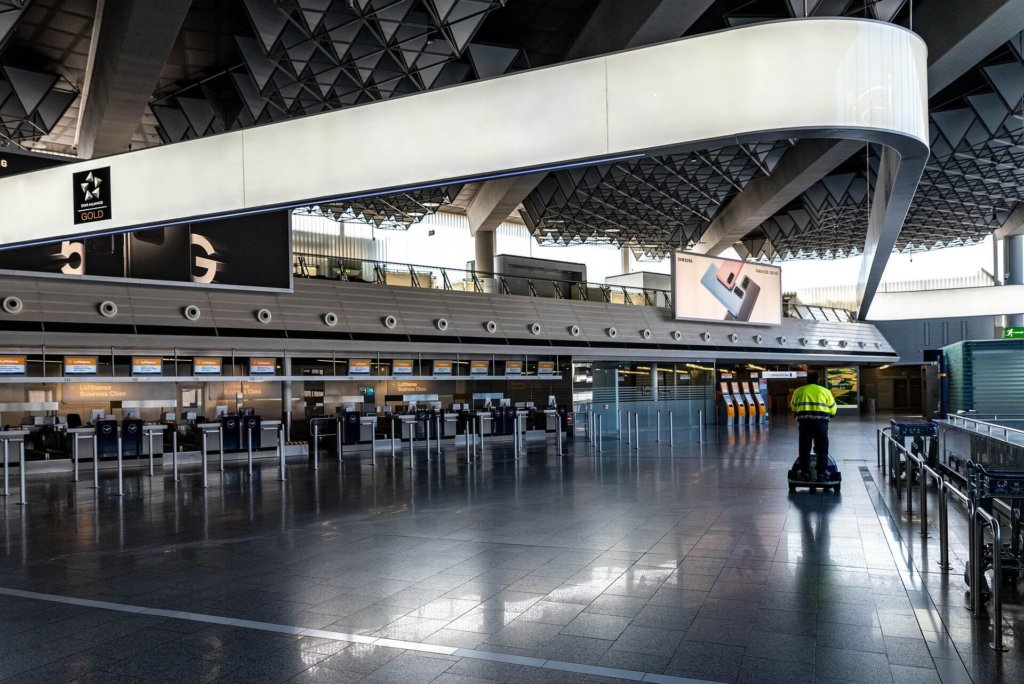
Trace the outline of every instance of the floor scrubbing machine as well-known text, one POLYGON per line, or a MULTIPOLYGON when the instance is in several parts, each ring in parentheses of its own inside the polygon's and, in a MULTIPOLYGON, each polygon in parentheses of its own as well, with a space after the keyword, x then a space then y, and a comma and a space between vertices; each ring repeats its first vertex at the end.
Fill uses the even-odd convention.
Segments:
POLYGON ((837 493, 841 492, 841 485, 842 477, 836 463, 831 456, 827 457, 825 478, 816 479, 816 455, 812 453, 810 459, 811 472, 809 476, 801 474, 799 467, 799 456, 788 472, 788 484, 790 492, 795 492, 798 487, 807 487, 812 492, 816 492, 819 487, 823 490, 831 490, 837 493))

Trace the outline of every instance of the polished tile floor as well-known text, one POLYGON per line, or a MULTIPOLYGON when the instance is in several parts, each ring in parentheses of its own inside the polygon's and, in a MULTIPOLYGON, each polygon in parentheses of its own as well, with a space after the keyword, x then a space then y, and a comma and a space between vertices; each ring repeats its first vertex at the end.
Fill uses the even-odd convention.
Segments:
POLYGON ((280 483, 273 463, 263 463, 251 480, 237 463, 212 473, 206 490, 196 469, 183 470, 181 482, 128 471, 125 497, 117 497, 112 473, 103 473, 98 493, 87 474, 76 486, 65 474, 30 477, 27 508, 9 496, 0 507, 0 680, 32 681, 475 682, 711 681, 716 682, 1022 682, 1024 619, 1012 610, 1007 613, 1007 652, 998 656, 986 646, 991 634, 963 608, 963 524, 952 512, 954 572, 939 572, 936 534, 923 542, 875 465, 875 422, 840 419, 832 424, 833 449, 845 477, 842 494, 788 493, 784 476, 795 451, 796 430, 786 421, 761 429, 709 432, 702 446, 692 432, 679 430, 672 448, 645 431, 639 451, 606 436, 601 455, 580 438, 560 460, 551 445, 533 444, 522 461, 512 460, 511 446, 488 441, 483 457, 467 468, 464 448, 449 447, 443 461, 393 464, 382 450, 375 469, 367 461, 323 462, 315 473, 304 460, 290 463, 288 482, 280 483))

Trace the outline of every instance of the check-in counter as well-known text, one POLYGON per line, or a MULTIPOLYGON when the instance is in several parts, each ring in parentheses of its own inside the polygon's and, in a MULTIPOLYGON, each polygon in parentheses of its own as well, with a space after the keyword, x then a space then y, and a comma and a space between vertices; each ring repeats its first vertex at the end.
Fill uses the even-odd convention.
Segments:
POLYGON ((206 432, 207 448, 208 452, 220 451, 221 443, 220 436, 221 422, 206 422, 204 423, 195 423, 193 427, 195 434, 195 441, 197 445, 201 445, 202 441, 202 433, 206 432))

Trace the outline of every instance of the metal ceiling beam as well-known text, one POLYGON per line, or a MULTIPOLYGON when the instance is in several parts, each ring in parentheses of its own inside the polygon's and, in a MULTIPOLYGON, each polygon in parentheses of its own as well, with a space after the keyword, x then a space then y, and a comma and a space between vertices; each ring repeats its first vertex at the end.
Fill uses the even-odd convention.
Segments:
POLYGON ((862 142, 847 140, 805 139, 799 141, 787 151, 771 175, 755 179, 725 207, 719 212, 692 251, 703 254, 717 255, 737 242, 838 166, 864 146, 862 142))
POLYGON ((1024 204, 1016 208, 1007 219, 1003 226, 996 230, 993 237, 997 240, 1016 235, 1024 235, 1024 204))
POLYGON ((568 61, 679 38, 713 5, 714 0, 633 0, 627 3, 620 0, 601 0, 580 34, 565 56, 568 61))
POLYGON ((930 0, 915 13, 913 29, 926 40, 929 50, 929 95, 934 95, 946 87, 1024 29, 1024 2, 1013 0, 930 0))
POLYGON ((88 86, 88 98, 84 105, 77 151, 80 158, 92 158, 126 151, 140 124, 145 109, 190 7, 192 0, 137 0, 133 2, 105 2, 103 6, 100 33, 95 42, 92 76, 88 86))

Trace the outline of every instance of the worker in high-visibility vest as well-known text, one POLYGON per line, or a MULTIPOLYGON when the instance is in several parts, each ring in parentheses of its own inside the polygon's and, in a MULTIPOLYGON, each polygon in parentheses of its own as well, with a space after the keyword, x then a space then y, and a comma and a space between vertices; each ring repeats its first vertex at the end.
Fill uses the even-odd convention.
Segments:
POLYGON ((790 407, 796 416, 799 427, 799 454, 798 467, 803 475, 810 477, 810 456, 812 444, 817 457, 816 470, 817 479, 822 481, 826 479, 826 470, 829 447, 828 431, 830 418, 836 414, 837 409, 835 400, 831 392, 819 384, 819 373, 808 371, 806 384, 796 389, 792 396, 790 407))

